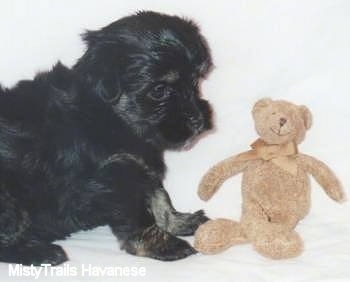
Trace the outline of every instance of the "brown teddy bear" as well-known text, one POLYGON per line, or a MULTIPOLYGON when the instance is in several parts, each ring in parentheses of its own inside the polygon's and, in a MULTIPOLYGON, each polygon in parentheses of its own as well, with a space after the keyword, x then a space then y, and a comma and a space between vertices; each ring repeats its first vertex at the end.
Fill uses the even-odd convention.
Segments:
POLYGON ((227 178, 243 172, 242 185, 242 214, 240 222, 224 219, 211 220, 200 226, 196 232, 194 248, 203 253, 212 254, 220 252, 236 244, 250 242, 258 252, 264 256, 274 259, 292 258, 301 254, 303 247, 302 239, 294 229, 299 221, 306 216, 310 208, 310 184, 308 174, 311 174, 324 189, 328 196, 339 203, 345 200, 345 195, 337 178, 329 168, 322 162, 310 156, 299 153, 296 146, 303 141, 306 132, 312 125, 312 116, 307 107, 297 105, 281 100, 261 99, 255 104, 252 112, 256 130, 261 138, 252 144, 252 150, 243 153, 220 162, 209 170, 202 179, 198 192, 200 198, 205 201, 209 200, 227 178))

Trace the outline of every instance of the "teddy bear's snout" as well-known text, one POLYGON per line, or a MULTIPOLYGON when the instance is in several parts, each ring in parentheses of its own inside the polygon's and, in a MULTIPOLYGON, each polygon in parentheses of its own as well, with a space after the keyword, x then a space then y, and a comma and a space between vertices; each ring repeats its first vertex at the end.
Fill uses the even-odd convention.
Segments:
POLYGON ((282 117, 281 117, 279 121, 280 128, 281 127, 282 127, 286 124, 287 120, 286 118, 282 117))

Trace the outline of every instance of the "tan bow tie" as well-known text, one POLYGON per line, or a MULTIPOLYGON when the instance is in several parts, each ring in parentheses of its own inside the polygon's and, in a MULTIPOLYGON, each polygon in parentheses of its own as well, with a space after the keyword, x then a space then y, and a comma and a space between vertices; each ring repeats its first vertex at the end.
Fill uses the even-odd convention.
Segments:
POLYGON ((291 142, 284 144, 277 145, 275 144, 272 145, 267 143, 261 139, 257 139, 251 146, 252 150, 247 151, 237 155, 236 159, 239 161, 243 161, 261 159, 265 161, 270 161, 284 170, 294 175, 298 174, 297 173, 297 164, 295 158, 293 158, 298 152, 297 145, 293 142, 291 142))

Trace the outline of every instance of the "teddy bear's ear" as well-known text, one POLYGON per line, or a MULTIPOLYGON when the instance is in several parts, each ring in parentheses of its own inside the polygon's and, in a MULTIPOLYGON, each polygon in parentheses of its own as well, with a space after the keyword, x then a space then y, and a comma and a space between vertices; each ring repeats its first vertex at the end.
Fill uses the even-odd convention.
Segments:
POLYGON ((303 106, 299 106, 299 109, 301 114, 304 121, 304 125, 306 129, 309 129, 312 125, 312 115, 310 111, 307 107, 302 105, 303 106))
POLYGON ((272 100, 273 99, 268 98, 264 98, 259 100, 255 103, 255 104, 252 111, 253 115, 255 113, 261 109, 265 107, 266 107, 271 104, 272 100))

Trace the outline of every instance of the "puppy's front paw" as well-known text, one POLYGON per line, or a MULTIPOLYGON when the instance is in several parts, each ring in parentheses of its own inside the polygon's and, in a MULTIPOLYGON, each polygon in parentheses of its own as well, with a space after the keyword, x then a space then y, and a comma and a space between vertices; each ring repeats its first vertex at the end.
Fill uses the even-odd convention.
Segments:
POLYGON ((166 261, 170 261, 182 259, 193 254, 197 253, 197 251, 184 240, 178 238, 174 236, 171 236, 165 240, 161 242, 156 246, 149 250, 149 257, 151 257, 160 260, 166 261))
POLYGON ((172 234, 176 236, 190 236, 194 234, 194 233, 200 225, 208 221, 209 219, 205 214, 203 210, 198 210, 197 212, 193 213, 189 213, 173 212, 169 219, 171 219, 169 222, 169 229, 168 231, 172 234))
POLYGON ((126 240, 122 246, 127 252, 135 255, 148 257, 164 261, 171 261, 181 259, 198 252, 185 241, 174 236, 167 232, 162 230, 158 226, 154 225, 138 233, 127 240, 126 240))

